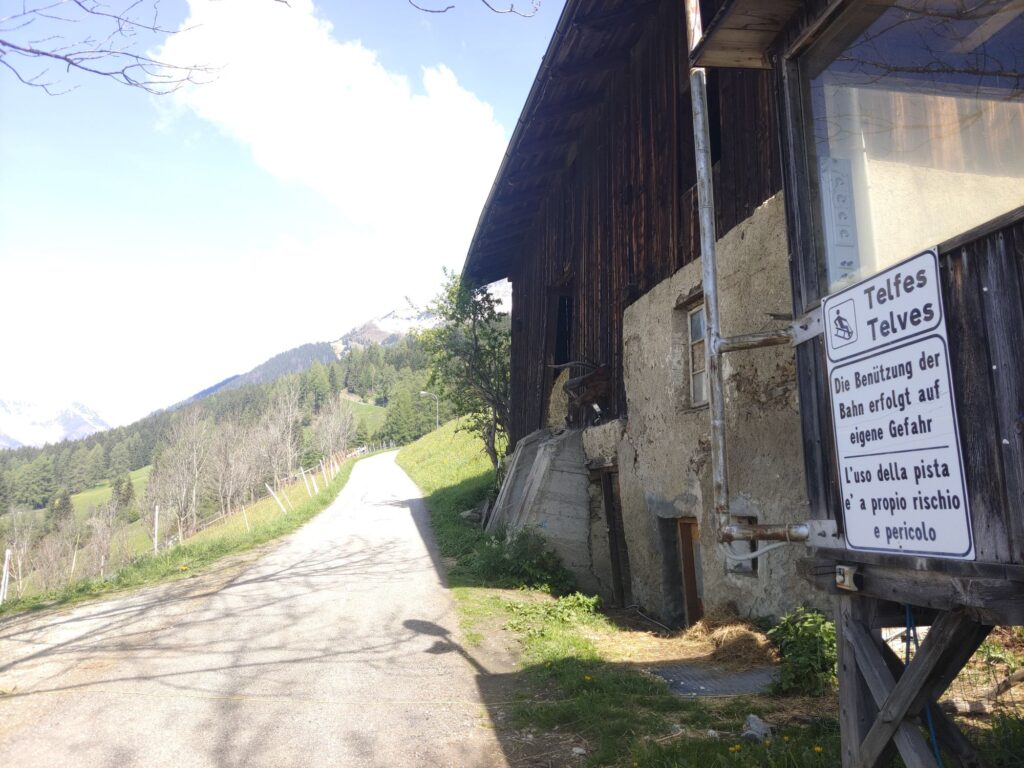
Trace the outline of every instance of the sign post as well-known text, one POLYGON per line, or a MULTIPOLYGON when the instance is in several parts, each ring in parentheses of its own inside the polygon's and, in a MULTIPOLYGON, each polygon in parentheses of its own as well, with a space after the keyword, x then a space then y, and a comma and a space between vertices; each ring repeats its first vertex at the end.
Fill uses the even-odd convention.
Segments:
POLYGON ((940 289, 937 249, 924 252, 824 299, 823 305, 829 385, 846 542, 849 549, 974 560, 975 554, 949 361, 947 336, 940 289))

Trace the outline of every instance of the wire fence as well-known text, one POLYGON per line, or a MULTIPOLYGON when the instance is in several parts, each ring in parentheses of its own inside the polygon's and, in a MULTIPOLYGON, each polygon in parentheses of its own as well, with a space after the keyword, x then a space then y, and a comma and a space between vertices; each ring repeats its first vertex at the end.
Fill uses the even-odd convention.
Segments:
MULTIPOLYGON (((940 698, 938 708, 953 719, 977 747, 984 765, 993 768, 1019 768, 1024 766, 1024 627, 997 626, 990 634, 940 698)), ((906 626, 883 630, 883 638, 895 654, 906 663, 912 658, 928 633, 928 627, 916 627, 912 611, 908 611, 906 626)), ((935 712, 925 711, 921 727, 935 750, 935 712)), ((939 749, 937 762, 941 767, 961 764, 939 749)))

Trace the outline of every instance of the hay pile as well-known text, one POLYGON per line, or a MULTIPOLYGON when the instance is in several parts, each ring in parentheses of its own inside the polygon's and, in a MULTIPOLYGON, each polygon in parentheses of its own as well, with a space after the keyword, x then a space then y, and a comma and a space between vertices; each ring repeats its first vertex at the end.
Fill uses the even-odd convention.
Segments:
POLYGON ((596 633, 590 638, 597 646, 603 658, 609 661, 631 663, 645 667, 686 661, 705 662, 734 669, 743 669, 774 664, 778 661, 774 647, 764 634, 751 624, 730 613, 718 612, 710 614, 693 626, 679 633, 670 633, 633 612, 613 612, 608 615, 617 626, 615 630, 596 633))

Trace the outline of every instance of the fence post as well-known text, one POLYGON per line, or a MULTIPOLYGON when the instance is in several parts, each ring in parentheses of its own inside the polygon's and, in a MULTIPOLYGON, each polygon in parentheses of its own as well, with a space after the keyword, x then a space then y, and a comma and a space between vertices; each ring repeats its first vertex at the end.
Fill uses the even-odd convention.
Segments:
POLYGON ((0 604, 1 606, 6 599, 9 585, 9 568, 12 551, 8 548, 5 552, 2 579, 0 582, 0 604))
POLYGON ((300 470, 302 477, 308 496, 312 497, 313 494, 311 490, 309 482, 304 469, 300 465, 300 470))
POLYGON ((281 502, 277 495, 268 483, 264 483, 267 489, 273 497, 277 503, 280 509, 283 514, 287 514, 287 511, 284 506, 281 502))
POLYGON ((153 538, 154 548, 154 555, 158 555, 159 527, 159 519, 160 505, 155 505, 153 538))

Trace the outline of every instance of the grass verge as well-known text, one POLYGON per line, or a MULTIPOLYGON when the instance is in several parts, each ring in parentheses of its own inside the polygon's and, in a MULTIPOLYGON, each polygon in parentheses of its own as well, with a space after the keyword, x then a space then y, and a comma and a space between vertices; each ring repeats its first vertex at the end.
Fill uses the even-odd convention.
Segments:
POLYGON ((460 516, 494 491, 494 474, 478 440, 452 422, 399 451, 398 462, 424 492, 440 550, 452 565, 449 576, 467 646, 479 645, 482 634, 497 626, 519 638, 523 655, 522 671, 516 674, 521 699, 512 709, 507 726, 584 743, 590 765, 661 766, 758 766, 794 768, 834 765, 840 749, 836 721, 829 717, 781 730, 771 742, 754 745, 738 741, 745 715, 771 716, 772 704, 764 699, 685 700, 671 694, 664 682, 625 662, 609 662, 594 639, 625 632, 598 611, 597 599, 568 592, 567 573, 537 553, 535 543, 486 535, 476 523, 468 522, 460 516), (533 563, 527 568, 520 567, 524 557, 533 563))
POLYGON ((7 616, 30 610, 70 605, 86 599, 115 592, 191 576, 226 556, 240 553, 295 531, 330 505, 345 486, 358 459, 344 461, 338 474, 319 495, 296 503, 294 511, 287 514, 261 515, 255 520, 250 519, 251 530, 245 530, 240 521, 206 530, 181 544, 159 553, 140 556, 107 579, 82 580, 55 591, 8 602, 0 607, 0 616, 7 616))

